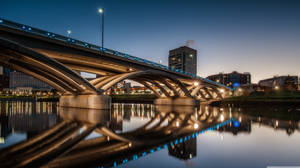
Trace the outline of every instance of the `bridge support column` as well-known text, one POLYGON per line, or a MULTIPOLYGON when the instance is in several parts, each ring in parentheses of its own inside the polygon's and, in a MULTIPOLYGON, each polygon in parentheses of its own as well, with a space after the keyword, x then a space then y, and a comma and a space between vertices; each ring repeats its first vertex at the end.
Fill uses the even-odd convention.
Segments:
POLYGON ((82 108, 89 109, 95 109, 99 110, 104 109, 110 109, 111 107, 111 97, 106 95, 75 95, 77 96, 69 95, 64 95, 60 97, 59 104, 60 107, 82 108))

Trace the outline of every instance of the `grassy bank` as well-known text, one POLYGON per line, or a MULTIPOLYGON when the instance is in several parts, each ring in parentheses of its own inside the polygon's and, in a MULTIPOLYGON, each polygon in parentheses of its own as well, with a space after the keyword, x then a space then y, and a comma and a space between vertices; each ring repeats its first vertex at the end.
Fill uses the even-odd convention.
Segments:
POLYGON ((300 105, 300 92, 298 91, 291 92, 289 91, 275 91, 267 93, 261 92, 254 92, 250 94, 247 96, 235 96, 227 98, 219 102, 215 102, 214 104, 218 103, 221 104, 228 104, 247 105, 269 104, 286 105, 300 105))
POLYGON ((30 96, 17 96, 13 95, 5 96, 1 95, 0 97, 0 101, 59 101, 59 97, 49 96, 43 96, 35 98, 36 97, 30 96))
POLYGON ((111 95, 112 99, 112 102, 116 102, 129 103, 153 103, 153 102, 156 98, 156 96, 151 94, 123 94, 121 95, 111 95))

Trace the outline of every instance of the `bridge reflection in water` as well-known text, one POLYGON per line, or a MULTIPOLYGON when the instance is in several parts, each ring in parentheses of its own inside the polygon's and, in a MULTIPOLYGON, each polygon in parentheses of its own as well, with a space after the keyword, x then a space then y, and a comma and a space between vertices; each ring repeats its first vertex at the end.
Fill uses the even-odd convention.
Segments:
MULTIPOLYGON (((208 131, 231 132, 235 135, 241 132, 251 133, 251 123, 256 122, 273 127, 276 129, 286 129, 288 136, 292 134, 294 130, 299 129, 299 116, 288 116, 283 119, 279 117, 271 117, 266 114, 254 113, 248 114, 241 109, 237 108, 224 108, 205 106, 195 109, 195 108, 180 106, 159 106, 139 104, 114 104, 113 110, 90 110, 63 108, 58 109, 58 116, 55 120, 57 123, 46 130, 42 129, 41 132, 27 140, 3 149, 0 152, 0 167, 36 167, 40 166, 47 167, 106 167, 117 166, 161 150, 168 150, 170 155, 183 160, 187 160, 196 156, 196 137, 208 131), (143 119, 143 122, 138 122, 129 128, 123 128, 123 124, 130 120, 135 120, 135 118, 143 119)), ((8 116, 10 119, 22 112, 12 112, 8 113, 6 112, 19 109, 7 103, 1 103, 1 116, 8 116)), ((27 106, 40 108, 40 105, 26 105, 26 103, 20 106, 28 108, 21 114, 31 116, 34 110, 30 110, 27 106)), ((56 110, 52 104, 47 104, 48 109, 56 110)), ((21 122, 10 124, 10 128, 23 123, 21 122)), ((41 125, 49 125, 41 119, 41 125)), ((274 111, 281 111, 275 108, 274 111)), ((40 115, 44 113, 36 112, 40 115)), ((1 121, 2 128, 3 122, 1 121)))

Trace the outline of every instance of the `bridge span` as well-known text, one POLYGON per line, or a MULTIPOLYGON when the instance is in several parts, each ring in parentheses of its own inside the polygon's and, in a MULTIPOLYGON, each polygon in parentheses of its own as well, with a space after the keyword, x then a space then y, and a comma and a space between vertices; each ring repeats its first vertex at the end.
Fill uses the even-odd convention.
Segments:
MULTIPOLYGON (((173 69, 164 65, 117 51, 101 47, 75 39, 25 25, 2 19, 0 19, 0 64, 12 69, 28 74, 47 83, 62 93, 63 95, 60 100, 60 106, 99 109, 105 109, 110 107, 110 98, 107 92, 111 87, 124 80, 129 79, 139 83, 150 89, 159 98, 165 99, 168 98, 182 98, 191 100, 192 103, 194 100, 207 101, 221 99, 231 94, 231 88, 216 82, 177 69, 173 69), (76 71, 82 71, 97 74, 99 77, 91 81, 88 81, 79 75, 76 71)), ((170 101, 160 101, 160 102, 170 104, 170 101)))

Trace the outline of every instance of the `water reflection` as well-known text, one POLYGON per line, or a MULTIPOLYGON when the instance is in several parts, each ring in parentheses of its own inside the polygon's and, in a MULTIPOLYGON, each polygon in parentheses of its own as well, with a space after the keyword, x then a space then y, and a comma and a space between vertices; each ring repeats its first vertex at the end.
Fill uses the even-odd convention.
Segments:
POLYGON ((27 139, 53 126, 57 123, 58 119, 57 114, 57 107, 56 103, 48 102, 0 102, 0 126, 1 130, 0 135, 1 143, 4 144, 7 137, 15 133, 21 133, 25 132, 27 135, 27 139))
POLYGON ((269 127, 275 130, 286 130, 287 136, 292 136, 298 130, 300 125, 299 121, 300 115, 296 108, 252 108, 245 109, 230 107, 221 107, 201 106, 198 108, 187 106, 156 106, 149 104, 114 104, 112 110, 88 110, 80 109, 60 108, 54 103, 16 102, 1 102, 1 137, 4 143, 1 147, 11 146, 0 150, 0 166, 11 167, 33 166, 58 167, 90 167, 99 166, 108 167, 126 164, 130 161, 134 161, 156 152, 167 149, 169 156, 182 160, 188 160, 193 158, 197 158, 197 136, 207 133, 208 131, 221 132, 221 138, 224 132, 231 133, 235 136, 242 134, 251 134, 251 129, 253 124, 269 127), (27 133, 26 141, 20 142, 13 145, 5 140, 10 136, 13 140, 16 132, 27 133))

